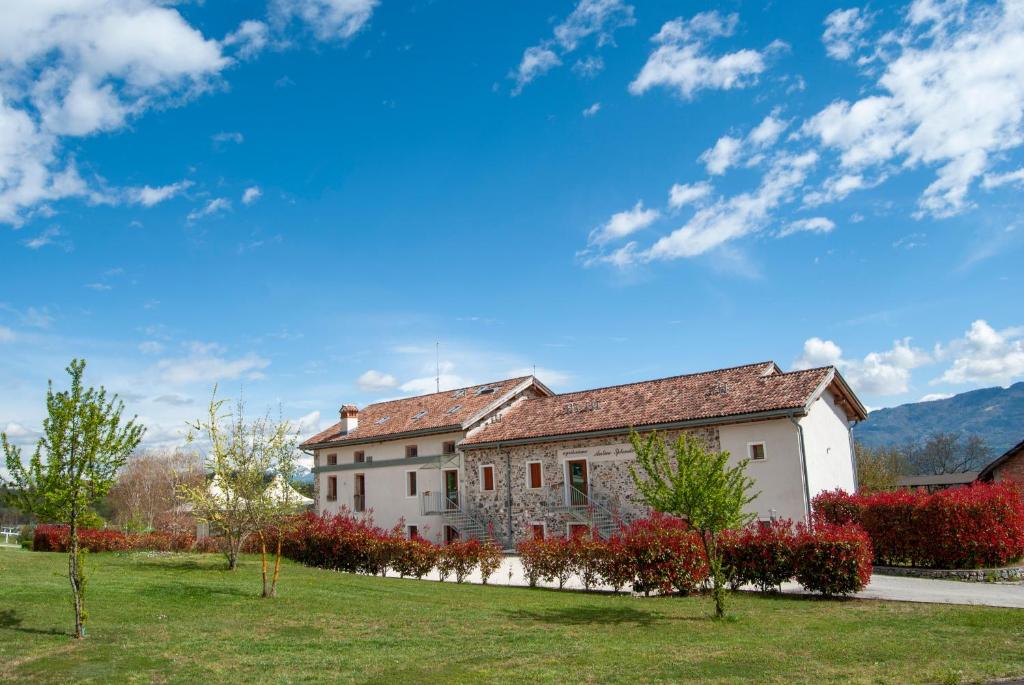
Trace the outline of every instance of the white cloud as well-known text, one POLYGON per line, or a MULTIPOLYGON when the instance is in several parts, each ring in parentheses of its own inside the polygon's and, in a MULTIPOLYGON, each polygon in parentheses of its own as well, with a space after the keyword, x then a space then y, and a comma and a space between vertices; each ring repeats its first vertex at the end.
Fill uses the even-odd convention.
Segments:
POLYGON ((747 141, 757 146, 769 146, 775 143, 788 126, 789 122, 778 117, 778 111, 774 111, 764 118, 747 136, 747 141))
POLYGON ((571 380, 571 376, 564 372, 549 368, 541 367, 520 367, 507 370, 504 375, 509 378, 513 378, 525 376, 534 376, 547 386, 552 387, 564 387, 571 380))
POLYGON ((894 341, 892 349, 884 352, 872 352, 860 360, 843 358, 842 350, 834 341, 813 337, 805 341, 802 355, 794 362, 794 368, 803 369, 835 364, 857 393, 872 395, 894 395, 908 392, 911 376, 911 371, 932 361, 928 353, 912 346, 909 338, 894 341))
MULTIPOLYGON (((564 56, 576 50, 583 41, 595 35, 597 48, 612 43, 614 31, 635 24, 634 8, 620 0, 579 0, 570 14, 553 28, 553 37, 526 49, 518 66, 510 75, 516 82, 512 92, 516 96, 531 81, 562 63, 559 53, 564 56)), ((585 77, 592 77, 603 68, 603 60, 593 56, 577 62, 572 69, 585 77)))
POLYGON ((952 357, 952 364, 935 382, 945 382, 958 384, 971 383, 993 383, 1008 385, 1024 376, 1024 328, 1019 327, 1000 330, 996 330, 984 320, 975 320, 962 338, 953 341, 943 352, 943 358, 952 357))
POLYGON ((222 197, 210 200, 202 207, 191 212, 187 216, 187 221, 191 223, 205 217, 224 211, 230 210, 231 204, 228 199, 222 197))
POLYGON ((591 105, 583 110, 582 113, 584 117, 589 118, 594 116, 600 111, 601 107, 601 102, 596 102, 591 105))
POLYGON ((262 196, 262 190, 257 186, 253 186, 245 189, 242 198, 242 203, 245 205, 250 205, 262 196))
POLYGON ((640 95, 654 87, 661 86, 672 89, 682 98, 691 99, 696 92, 703 89, 723 89, 743 88, 753 84, 766 67, 766 52, 746 49, 717 56, 705 53, 707 40, 730 35, 734 32, 738 19, 736 14, 724 16, 715 11, 697 14, 688 21, 680 18, 667 22, 652 39, 658 46, 649 56, 646 63, 629 87, 631 94, 640 95))
POLYGON ((927 402, 948 399, 955 395, 951 393, 929 393, 922 396, 919 400, 919 402, 927 402))
POLYGON ((979 5, 968 11, 964 3, 915 1, 908 14, 909 25, 899 39, 882 38, 897 49, 895 56, 881 56, 886 68, 877 82, 877 92, 855 101, 836 100, 804 125, 804 132, 838 152, 841 166, 849 173, 896 163, 909 170, 920 166, 937 167, 937 176, 919 198, 920 213, 940 217, 956 214, 970 205, 968 195, 971 185, 987 172, 993 158, 1024 143, 1024 14, 1015 0, 979 5))
POLYGON ((231 143, 240 144, 244 142, 244 136, 242 133, 234 131, 222 131, 211 136, 211 140, 215 143, 221 144, 222 143, 231 143))
POLYGON ((162 344, 156 341, 144 341, 138 345, 138 350, 144 354, 158 354, 162 352, 164 348, 162 344))
POLYGON ((147 185, 140 188, 129 189, 128 193, 130 200, 146 207, 150 207, 172 198, 180 194, 193 185, 191 181, 184 180, 179 182, 162 186, 154 187, 147 185))
POLYGON ((14 331, 8 327, 0 326, 0 343, 4 343, 13 342, 16 338, 14 331))
POLYGON ((186 355, 179 357, 161 359, 156 366, 157 373, 164 382, 176 386, 200 383, 210 385, 221 380, 233 380, 244 376, 252 380, 262 378, 261 370, 269 366, 270 361, 253 353, 236 358, 227 358, 224 347, 211 343, 192 342, 188 345, 186 355))
POLYGON ((835 223, 829 219, 824 217, 813 217, 792 222, 778 232, 778 237, 786 237, 799 232, 828 233, 835 229, 835 223))
POLYGON ((93 282, 85 285, 86 288, 99 292, 107 292, 113 289, 113 286, 105 283, 99 282, 93 282))
POLYGON ((24 447, 36 443, 41 436, 40 432, 31 429, 18 422, 11 421, 6 424, 3 431, 11 443, 24 447))
POLYGON ((984 188, 991 189, 1003 186, 1009 184, 1024 184, 1024 167, 1016 170, 1004 173, 996 174, 987 174, 984 178, 982 184, 984 188))
POLYGON ((849 60, 857 50, 869 44, 863 36, 871 26, 873 17, 862 12, 860 8, 851 8, 843 10, 835 10, 827 16, 824 22, 826 28, 822 37, 828 56, 838 60, 849 60))
POLYGON ((64 239, 64 233, 57 227, 49 227, 35 237, 30 239, 26 239, 23 244, 30 249, 36 250, 49 245, 54 245, 62 248, 66 251, 71 250, 71 241, 64 239))
POLYGON ((369 21, 380 0, 271 0, 271 20, 277 27, 282 27, 297 19, 307 26, 318 40, 324 41, 349 39, 363 29, 369 21))
POLYGON ((659 218, 660 212, 655 209, 644 209, 642 201, 638 201, 633 208, 613 214, 611 218, 605 224, 591 232, 590 239, 591 244, 600 245, 628 236, 647 227, 659 218))
POLYGON ((356 380, 356 384, 359 389, 370 392, 376 392, 397 387, 398 383, 397 379, 393 375, 370 369, 365 372, 356 380))
POLYGON ((725 173, 740 157, 742 149, 742 140, 731 136, 722 136, 716 142, 714 146, 703 153, 699 159, 705 163, 707 172, 712 175, 720 175, 725 173))
POLYGON ((243 20, 235 31, 227 35, 221 44, 228 47, 237 47, 237 54, 240 59, 252 59, 269 44, 269 27, 263 21, 243 20))
POLYGON ((674 209, 678 209, 686 205, 699 202, 711 194, 712 190, 711 184, 707 182, 700 182, 692 184, 673 184, 669 192, 669 206, 674 209))
POLYGON ((430 394, 437 391, 438 383, 438 377, 440 382, 439 386, 442 391, 462 387, 468 387, 473 383, 465 378, 456 374, 442 373, 439 377, 435 376, 429 376, 414 378, 404 383, 400 386, 400 390, 408 394, 430 394))
POLYGON ((148 0, 109 0, 105 2, 38 2, 31 0, 11 0, 4 5, 4 18, 0 25, 0 221, 18 224, 25 212, 42 203, 72 197, 85 197, 91 201, 104 201, 79 175, 72 161, 63 158, 63 139, 122 128, 130 118, 154 106, 177 103, 202 90, 230 64, 215 40, 206 39, 173 8, 148 0))

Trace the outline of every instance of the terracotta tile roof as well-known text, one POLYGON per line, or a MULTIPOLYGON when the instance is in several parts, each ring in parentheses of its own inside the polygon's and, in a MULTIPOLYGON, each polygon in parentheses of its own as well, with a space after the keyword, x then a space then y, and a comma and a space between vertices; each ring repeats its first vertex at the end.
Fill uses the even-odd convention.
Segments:
POLYGON ((443 392, 371 404, 359 410, 357 428, 347 434, 342 432, 340 422, 303 442, 301 446, 306 448, 326 443, 363 442, 371 438, 386 439, 390 436, 409 432, 455 430, 460 429, 463 423, 531 377, 525 376, 443 392))
POLYGON ((731 416, 790 409, 803 409, 815 392, 836 371, 829 367, 784 373, 771 361, 743 366, 526 400, 508 409, 500 420, 482 428, 461 443, 468 445, 628 428, 706 419, 711 420, 731 416))

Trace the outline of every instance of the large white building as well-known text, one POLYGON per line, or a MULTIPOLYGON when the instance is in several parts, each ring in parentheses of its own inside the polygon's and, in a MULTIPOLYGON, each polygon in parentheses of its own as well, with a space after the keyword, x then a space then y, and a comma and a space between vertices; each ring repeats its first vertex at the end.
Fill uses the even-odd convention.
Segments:
POLYGON ((343 405, 338 423, 302 444, 314 458, 316 510, 322 514, 340 511, 371 512, 377 525, 445 542, 456 536, 491 536, 508 546, 531 535, 571 535, 581 526, 607 536, 619 523, 648 513, 634 487, 628 469, 635 456, 627 438, 631 428, 643 433, 656 430, 671 442, 683 431, 700 436, 711 449, 729 451, 732 460, 750 459, 747 470, 760 494, 749 507, 760 519, 779 518, 807 521, 811 500, 817 493, 839 487, 854 491, 856 477, 851 428, 867 412, 833 366, 785 373, 771 361, 732 368, 558 395, 531 376, 358 407, 343 405))

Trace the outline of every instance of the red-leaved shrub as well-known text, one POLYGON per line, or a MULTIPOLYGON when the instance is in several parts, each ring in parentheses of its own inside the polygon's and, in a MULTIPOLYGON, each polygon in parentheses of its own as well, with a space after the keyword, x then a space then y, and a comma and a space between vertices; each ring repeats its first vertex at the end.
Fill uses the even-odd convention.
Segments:
POLYGON ((410 576, 419 579, 428 574, 436 565, 440 551, 439 547, 426 539, 417 537, 406 540, 398 547, 396 557, 392 560, 391 567, 403 577, 410 576))
POLYGON ((821 593, 827 596, 852 594, 864 588, 870 580, 872 569, 871 559, 872 555, 871 542, 864 530, 857 525, 836 526, 819 522, 813 528, 799 526, 796 534, 793 551, 796 580, 808 590, 821 593))
POLYGON ((778 590, 781 584, 794 576, 794 565, 793 552, 795 537, 792 520, 779 520, 771 522, 756 522, 739 531, 730 531, 723 536, 721 543, 723 566, 728 574, 730 585, 735 589, 747 584, 752 584, 765 592, 778 590))
POLYGON ((903 490, 853 495, 838 492, 824 493, 816 497, 813 504, 815 520, 834 525, 847 523, 849 511, 859 511, 857 519, 872 541, 875 564, 941 568, 973 568, 1008 564, 1024 556, 1024 500, 1019 489, 1011 483, 995 484, 974 484, 968 487, 948 489, 931 494, 921 491, 903 490))
POLYGON ((634 589, 646 594, 656 590, 666 595, 674 590, 682 594, 690 593, 707 579, 709 570, 703 546, 697 534, 690 530, 684 520, 655 512, 649 517, 635 521, 623 527, 615 537, 620 537, 626 554, 632 562, 635 574, 634 589))
MULTIPOLYGON (((190 533, 178 533, 156 532, 129 534, 116 530, 83 528, 78 531, 80 548, 93 553, 117 551, 189 551, 196 540, 190 533)), ((37 526, 33 540, 33 550, 38 551, 66 552, 69 544, 71 530, 65 525, 42 524, 37 526)))

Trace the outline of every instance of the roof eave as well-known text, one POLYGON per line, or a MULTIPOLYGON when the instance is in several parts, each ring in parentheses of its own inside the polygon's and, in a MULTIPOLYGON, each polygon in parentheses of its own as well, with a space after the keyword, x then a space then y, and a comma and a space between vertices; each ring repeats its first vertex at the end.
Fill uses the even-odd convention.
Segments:
POLYGON ((406 431, 359 438, 325 441, 317 443, 304 443, 299 446, 305 449, 320 449, 381 442, 387 442, 393 440, 443 433, 458 432, 463 430, 461 424, 450 424, 444 426, 406 431))

